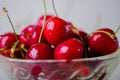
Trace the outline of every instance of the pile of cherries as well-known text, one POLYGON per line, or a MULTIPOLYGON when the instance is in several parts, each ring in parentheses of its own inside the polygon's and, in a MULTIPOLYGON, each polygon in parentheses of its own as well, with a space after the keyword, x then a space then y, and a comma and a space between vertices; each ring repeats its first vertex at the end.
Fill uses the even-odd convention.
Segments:
POLYGON ((22 30, 20 34, 16 34, 15 32, 7 32, 0 36, 0 54, 12 58, 23 59, 42 60, 52 59, 56 60, 65 59, 78 59, 85 58, 102 56, 113 53, 114 52, 119 48, 119 45, 118 40, 115 33, 112 29, 108 28, 101 28, 89 34, 77 28, 73 25, 73 23, 66 21, 59 17, 51 15, 46 15, 46 19, 44 27, 42 26, 44 18, 43 14, 38 20, 37 24, 31 25, 29 25, 22 30))
MULTIPOLYGON (((12 25, 13 31, 14 32, 6 32, 0 36, 0 54, 7 57, 12 58, 18 59, 35 60, 65 60, 69 62, 63 63, 59 63, 58 65, 54 64, 54 65, 49 64, 51 65, 44 64, 46 65, 37 65, 31 69, 31 73, 35 78, 38 77, 41 72, 42 72, 46 75, 44 76, 55 74, 49 79, 56 80, 66 80, 66 78, 76 71, 79 73, 72 79, 75 80, 76 80, 78 76, 88 76, 91 72, 91 67, 93 67, 85 63, 77 63, 73 65, 71 61, 70 63, 69 60, 76 59, 89 58, 93 57, 97 57, 106 55, 114 53, 119 47, 118 38, 117 40, 116 34, 119 28, 118 28, 116 32, 115 32, 111 29, 106 27, 104 28, 97 29, 96 31, 92 32, 89 34, 86 32, 82 30, 75 27, 73 23, 69 21, 67 21, 57 16, 55 16, 47 14, 48 15, 41 15, 38 20, 36 24, 32 24, 25 27, 22 30, 18 35, 12 25), (67 74, 65 75, 61 74, 63 73, 67 74), (55 67, 50 67, 50 66, 54 66, 55 67), (77 71, 80 69, 80 72, 77 71), (68 68, 71 67, 73 68, 68 68), (43 70, 42 68, 43 66, 43 70)), ((98 80, 102 80, 105 77, 106 73, 105 71, 98 80)), ((99 64, 99 61, 97 64, 93 64, 94 66, 99 64)), ((4 8, 4 12, 7 13, 7 12, 4 8)), ((92 76, 95 77, 95 76, 97 73, 96 74, 92 76)))

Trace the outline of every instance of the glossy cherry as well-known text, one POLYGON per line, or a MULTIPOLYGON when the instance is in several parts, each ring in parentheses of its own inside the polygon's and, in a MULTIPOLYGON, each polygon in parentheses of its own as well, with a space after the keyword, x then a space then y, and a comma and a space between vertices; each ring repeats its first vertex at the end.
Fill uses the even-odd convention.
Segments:
POLYGON ((83 39, 84 41, 87 37, 88 33, 80 29, 79 28, 79 33, 80 35, 83 39))
POLYGON ((24 27, 20 34, 19 39, 21 44, 26 46, 27 50, 28 49, 30 45, 30 41, 32 33, 33 33, 33 28, 36 26, 32 25, 28 25, 30 26, 26 26, 25 29, 24 27))
MULTIPOLYGON (((39 38, 41 33, 42 26, 36 25, 35 25, 32 32, 29 43, 31 47, 34 43, 35 44, 39 42, 39 38)), ((43 33, 42 35, 41 42, 47 43, 46 39, 45 38, 43 33)))
POLYGON ((28 53, 27 53, 25 58, 27 59, 38 60, 52 59, 53 59, 53 52, 51 48, 48 44, 42 43, 35 43, 37 44, 32 45, 30 49, 28 51, 28 53))
POLYGON ((83 56, 84 48, 82 43, 79 39, 75 38, 71 38, 61 43, 57 46, 56 47, 54 51, 54 57, 56 60, 61 59, 69 59, 67 60, 72 59, 77 59, 82 57, 83 56))
POLYGON ((71 32, 71 28, 70 28, 68 23, 64 20, 60 18, 56 17, 52 17, 46 22, 44 30, 44 34, 46 39, 50 44, 55 45, 55 46, 64 41, 70 38, 71 34, 70 36, 71 32))
POLYGON ((13 45, 13 42, 14 44, 17 40, 15 34, 12 32, 7 32, 1 36, 0 39, 0 48, 8 47, 13 45))
POLYGON ((10 56, 11 48, 13 45, 17 40, 15 34, 12 32, 7 32, 3 34, 0 38, 0 53, 5 56, 10 57, 12 56, 10 56))
POLYGON ((104 31, 108 32, 113 35, 115 35, 114 31, 112 29, 108 28, 101 28, 96 31, 104 31))
POLYGON ((88 41, 89 45, 89 48, 94 52, 99 54, 100 55, 105 55, 110 54, 114 52, 118 49, 119 43, 118 45, 118 41, 115 35, 113 36, 114 35, 106 31, 97 31, 95 32, 89 36, 89 43, 88 41))

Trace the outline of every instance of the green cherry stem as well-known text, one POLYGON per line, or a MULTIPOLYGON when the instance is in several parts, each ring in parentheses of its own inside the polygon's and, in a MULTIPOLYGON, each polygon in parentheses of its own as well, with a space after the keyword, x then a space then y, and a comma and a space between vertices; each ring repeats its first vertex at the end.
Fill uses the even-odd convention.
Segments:
POLYGON ((46 0, 43 0, 44 12, 44 17, 42 25, 42 27, 40 35, 38 42, 41 42, 41 40, 44 29, 46 18, 46 0))
POLYGON ((17 34, 15 30, 14 25, 13 25, 10 17, 9 16, 7 9, 4 7, 3 8, 3 13, 5 13, 11 25, 16 38, 16 40, 18 40, 16 43, 15 48, 17 45, 18 44, 20 51, 22 55, 23 58, 24 56, 24 54, 21 48, 18 37, 17 38, 17 34))
MULTIPOLYGON (((4 7, 3 6, 3 11, 6 15, 11 25, 15 35, 16 35, 17 35, 17 34, 15 30, 14 25, 13 25, 8 13, 7 9, 4 7)), ((17 36, 16 37, 16 38, 18 41, 17 36)))
POLYGON ((120 24, 119 26, 115 32, 116 35, 120 29, 120 24))
POLYGON ((54 0, 52 0, 52 5, 56 16, 58 17, 58 14, 55 7, 54 0))

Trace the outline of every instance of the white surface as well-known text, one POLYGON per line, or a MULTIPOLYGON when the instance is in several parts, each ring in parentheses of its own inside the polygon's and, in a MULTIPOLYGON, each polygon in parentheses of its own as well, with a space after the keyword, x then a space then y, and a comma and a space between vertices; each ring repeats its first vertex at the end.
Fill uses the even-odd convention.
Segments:
MULTIPOLYGON (((96 29, 100 27, 109 27, 113 29, 114 31, 120 24, 120 0, 55 0, 55 2, 56 8, 60 17, 66 20, 70 21, 76 26, 84 30, 89 33, 90 32, 95 30, 96 29)), ((9 14, 15 26, 19 26, 25 27, 27 25, 36 23, 37 20, 40 15, 43 14, 43 7, 42 0, 0 0, 0 28, 3 30, 0 30, 0 34, 4 33, 6 31, 12 30, 7 18, 6 17, 2 12, 2 7, 6 7, 9 11, 9 14)), ((120 68, 120 64, 118 67, 111 77, 110 80, 120 80, 120 74, 119 76, 120 68)), ((47 2, 47 12, 51 14, 55 14, 54 13, 53 9, 51 5, 51 0, 46 0, 47 2)), ((0 80, 7 80, 7 78, 0 70, 0 80)), ((119 43, 120 41, 120 31, 117 35, 119 39, 119 43)), ((17 28, 20 29, 19 27, 17 28)))

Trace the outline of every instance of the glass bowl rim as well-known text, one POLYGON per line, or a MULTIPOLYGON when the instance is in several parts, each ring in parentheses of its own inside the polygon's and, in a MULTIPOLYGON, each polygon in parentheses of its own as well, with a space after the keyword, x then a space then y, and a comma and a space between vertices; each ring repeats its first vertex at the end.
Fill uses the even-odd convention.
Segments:
MULTIPOLYGON (((103 60, 112 59, 113 58, 120 57, 120 46, 116 51, 111 54, 106 55, 97 57, 86 58, 76 59, 72 59, 69 61, 75 62, 84 61, 90 61, 103 60)), ((46 62, 52 62, 50 63, 54 62, 52 63, 57 62, 65 62, 70 60, 63 59, 59 60, 50 59, 52 60, 35 60, 21 59, 17 59, 6 57, 2 55, 0 55, 0 60, 5 61, 3 60, 10 62, 26 62, 31 63, 29 62, 33 63, 46 62)))

